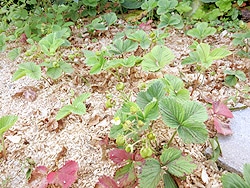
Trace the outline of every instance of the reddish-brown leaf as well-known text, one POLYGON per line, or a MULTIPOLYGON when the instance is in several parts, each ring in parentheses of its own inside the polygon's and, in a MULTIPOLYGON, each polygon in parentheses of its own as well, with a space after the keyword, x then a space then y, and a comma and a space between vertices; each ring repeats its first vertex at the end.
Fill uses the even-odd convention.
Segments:
POLYGON ((109 144, 109 139, 108 135, 104 135, 106 136, 101 140, 99 142, 100 145, 103 146, 108 146, 109 144))
POLYGON ((224 103, 220 101, 216 101, 212 103, 213 110, 214 114, 220 115, 224 116, 228 118, 233 118, 233 114, 232 113, 224 103))
POLYGON ((152 30, 151 22, 152 24, 153 20, 152 20, 148 20, 145 24, 144 22, 139 25, 139 28, 145 31, 149 31, 152 30))
POLYGON ((16 98, 21 97, 26 100, 30 102, 31 102, 35 101, 37 97, 37 93, 38 89, 32 86, 26 86, 22 88, 19 92, 16 93, 11 97, 16 98))
POLYGON ((60 160, 66 156, 67 152, 67 148, 64 146, 63 145, 62 149, 57 155, 56 160, 55 158, 56 163, 60 160))
POLYGON ((139 151, 135 151, 137 152, 133 153, 132 158, 133 161, 137 161, 144 162, 145 160, 146 159, 142 158, 139 151))
POLYGON ((231 135, 232 133, 232 131, 229 124, 225 123, 221 121, 216 117, 214 117, 214 126, 218 133, 224 135, 231 135))
POLYGON ((121 164, 130 159, 132 159, 132 155, 131 153, 127 153, 124 149, 114 149, 109 152, 109 157, 113 162, 117 164, 121 164))
POLYGON ((95 185, 95 188, 119 188, 119 187, 114 179, 110 177, 103 175, 105 176, 103 176, 99 178, 99 182, 95 185))
POLYGON ((30 188, 47 188, 48 184, 47 177, 48 170, 47 167, 43 166, 38 166, 38 168, 37 166, 33 172, 32 171, 31 177, 28 183, 30 188))
POLYGON ((24 44, 27 44, 27 37, 25 33, 21 34, 20 38, 20 42, 24 44))
POLYGON ((67 161, 63 167, 58 170, 54 172, 50 172, 47 177, 47 180, 49 184, 58 184, 62 186, 62 188, 68 188, 76 181, 77 177, 78 166, 77 162, 73 161, 67 161))
POLYGON ((128 164, 119 168, 115 173, 115 177, 114 177, 117 182, 119 182, 119 187, 125 188, 129 187, 130 188, 135 188, 138 184, 136 170, 132 162, 128 164))

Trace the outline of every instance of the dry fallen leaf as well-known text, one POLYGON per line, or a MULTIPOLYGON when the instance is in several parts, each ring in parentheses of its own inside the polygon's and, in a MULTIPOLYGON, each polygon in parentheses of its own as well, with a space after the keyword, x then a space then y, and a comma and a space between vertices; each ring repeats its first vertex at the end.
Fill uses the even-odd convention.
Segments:
POLYGON ((43 166, 37 166, 34 171, 33 171, 30 179, 28 183, 30 188, 46 188, 48 184, 47 177, 48 170, 47 167, 43 166))
POLYGON ((93 126, 99 123, 100 121, 100 116, 98 115, 93 116, 95 117, 91 117, 88 123, 88 126, 93 126))
POLYGON ((32 86, 26 86, 24 87, 18 92, 13 95, 12 98, 18 98, 20 97, 30 102, 31 102, 35 101, 37 97, 37 93, 38 89, 32 86))
POLYGON ((66 156, 67 150, 68 149, 64 146, 63 146, 61 151, 58 153, 55 161, 57 162, 61 159, 66 156))
POLYGON ((54 119, 50 119, 49 121, 47 117, 44 121, 47 126, 48 131, 50 132, 54 131, 57 132, 61 131, 64 127, 65 125, 62 119, 57 121, 54 119))

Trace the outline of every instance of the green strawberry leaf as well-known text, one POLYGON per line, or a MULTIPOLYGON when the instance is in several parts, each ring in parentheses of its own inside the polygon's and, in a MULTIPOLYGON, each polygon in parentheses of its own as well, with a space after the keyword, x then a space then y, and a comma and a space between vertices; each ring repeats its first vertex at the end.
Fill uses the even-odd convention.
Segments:
POLYGON ((147 188, 156 188, 159 182, 162 177, 162 170, 159 162, 155 159, 148 159, 142 168, 142 171, 140 175, 139 176, 139 183, 140 187, 147 188))
POLYGON ((190 156, 184 156, 186 157, 181 156, 181 157, 167 164, 168 172, 173 175, 178 177, 182 177, 188 174, 191 174, 197 167, 197 165, 193 163, 193 162, 190 156))
POLYGON ((0 135, 3 135, 4 131, 5 132, 14 125, 18 118, 17 116, 12 115, 8 115, 6 116, 2 116, 0 119, 0 135))
POLYGON ((178 149, 174 148, 171 148, 165 149, 165 147, 160 157, 160 159, 163 164, 164 165, 177 159, 181 157, 182 152, 178 149))
POLYGON ((147 53, 143 58, 143 60, 141 64, 143 70, 146 71, 151 71, 153 72, 158 71, 166 65, 170 63, 174 59, 174 55, 170 49, 165 46, 161 46, 157 45, 150 51, 152 52, 147 53))

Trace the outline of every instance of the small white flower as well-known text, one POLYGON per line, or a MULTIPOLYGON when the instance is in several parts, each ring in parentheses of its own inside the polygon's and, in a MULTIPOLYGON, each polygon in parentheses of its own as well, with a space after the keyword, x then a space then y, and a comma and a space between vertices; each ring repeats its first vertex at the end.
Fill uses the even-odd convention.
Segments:
POLYGON ((111 121, 112 124, 116 125, 120 125, 121 121, 119 117, 114 117, 111 121))

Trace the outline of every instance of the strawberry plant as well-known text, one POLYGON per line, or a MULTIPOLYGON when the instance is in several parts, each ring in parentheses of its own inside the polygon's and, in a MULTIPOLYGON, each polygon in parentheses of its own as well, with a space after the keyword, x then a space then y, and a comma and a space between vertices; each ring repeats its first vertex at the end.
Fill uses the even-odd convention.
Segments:
POLYGON ((23 77, 24 76, 28 76, 34 79, 38 79, 37 80, 41 78, 41 68, 38 64, 37 66, 34 62, 25 62, 27 63, 22 63, 18 65, 18 70, 13 74, 12 81, 15 81, 23 77))
POLYGON ((133 41, 129 39, 126 39, 124 40, 120 38, 117 39, 116 38, 110 46, 109 52, 112 54, 116 55, 120 55, 125 53, 135 51, 138 47, 138 43, 133 41))
POLYGON ((160 22, 158 26, 158 28, 164 28, 168 26, 172 26, 178 29, 182 29, 184 25, 182 18, 178 13, 175 13, 173 12, 176 8, 178 4, 178 1, 176 0, 159 0, 157 3, 158 7, 157 10, 157 14, 160 15, 160 22))
POLYGON ((19 47, 20 48, 16 48, 10 51, 7 56, 8 56, 9 59, 13 61, 19 56, 21 52, 21 48, 19 47))
POLYGON ((88 32, 92 33, 97 30, 108 30, 108 27, 115 23, 117 21, 117 17, 115 13, 111 12, 113 13, 108 13, 101 16, 92 20, 92 22, 85 27, 88 29, 88 32))
POLYGON ((232 53, 231 52, 224 48, 217 48, 211 51, 210 49, 211 47, 209 44, 203 43, 194 42, 192 46, 189 47, 193 49, 193 50, 194 51, 190 52, 188 57, 181 61, 183 65, 190 64, 196 64, 196 70, 198 71, 198 75, 194 83, 196 83, 195 84, 191 93, 191 95, 192 95, 194 91, 198 86, 199 79, 201 75, 202 74, 212 65, 215 60, 218 60, 230 55, 232 53))
POLYGON ((69 29, 63 28, 65 29, 63 29, 59 31, 48 34, 47 36, 43 38, 39 41, 39 45, 43 53, 48 56, 53 56, 60 46, 69 46, 70 44, 70 42, 65 38, 68 38, 70 35, 69 29))
POLYGON ((240 70, 232 71, 234 70, 226 70, 225 69, 224 74, 226 74, 225 78, 224 82, 225 80, 225 84, 232 87, 236 85, 239 80, 242 81, 246 81, 246 76, 244 72, 240 70))
POLYGON ((91 66, 90 73, 91 74, 97 74, 101 72, 104 68, 105 65, 107 61, 106 56, 108 55, 106 50, 99 51, 95 52, 87 50, 83 50, 84 55, 86 58, 86 62, 85 60, 86 65, 91 66))
POLYGON ((148 36, 145 31, 141 30, 138 30, 133 33, 128 34, 127 37, 129 39, 135 41, 139 43, 142 49, 148 49, 150 47, 151 43, 151 42, 148 36))
POLYGON ((140 175, 139 176, 139 183, 140 187, 145 188, 156 188, 159 183, 162 179, 164 183, 164 187, 177 188, 177 185, 173 179, 172 176, 181 177, 185 176, 187 174, 191 174, 197 167, 189 156, 182 156, 182 152, 178 149, 170 147, 171 148, 164 148, 161 155, 160 156, 160 160, 157 160, 153 158, 149 159, 148 160, 147 158, 145 163, 142 167, 142 171, 140 175))
POLYGON ((231 173, 227 173, 222 176, 221 181, 222 179, 223 188, 229 188, 233 187, 246 188, 250 187, 250 164, 244 164, 243 171, 243 178, 238 175, 239 174, 231 173))
POLYGON ((154 11, 157 6, 157 1, 155 0, 147 0, 141 5, 141 9, 144 10, 146 10, 148 13, 148 17, 149 19, 153 19, 154 13, 154 11))
POLYGON ((5 51, 6 47, 6 35, 3 33, 1 33, 0 36, 0 52, 1 52, 5 51))
POLYGON ((39 65, 41 66, 45 66, 47 68, 46 75, 51 78, 53 79, 57 79, 64 73, 72 73, 74 71, 72 67, 69 63, 67 63, 62 60, 56 61, 52 61, 51 63, 51 59, 49 62, 44 62, 39 65))
POLYGON ((232 54, 231 52, 224 48, 217 48, 211 51, 210 48, 212 47, 208 44, 204 43, 194 43, 193 47, 195 51, 190 52, 189 57, 185 58, 182 62, 182 64, 191 64, 196 63, 200 65, 203 71, 209 68, 212 64, 214 60, 222 59, 223 58, 232 54))
POLYGON ((32 172, 31 177, 28 182, 30 187, 35 188, 46 188, 53 185, 58 185, 63 188, 69 188, 76 180, 77 179, 78 163, 74 161, 67 161, 61 168, 55 171, 53 171, 49 172, 49 169, 45 166, 37 166, 32 172))
POLYGON ((244 57, 250 58, 249 51, 250 53, 250 44, 249 40, 250 36, 250 31, 243 33, 237 33, 233 35, 233 41, 232 41, 234 46, 238 46, 242 48, 242 49, 237 52, 240 55, 244 57))
POLYGON ((153 71, 151 72, 157 71, 164 67, 165 65, 170 64, 173 59, 174 59, 174 55, 170 49, 165 46, 156 45, 149 53, 148 53, 143 57, 143 61, 141 63, 142 69, 145 71, 153 71))
POLYGON ((106 188, 110 187, 114 188, 123 187, 129 187, 133 188, 137 186, 138 185, 138 181, 137 168, 141 166, 141 164, 145 161, 140 155, 138 152, 131 153, 127 152, 123 149, 112 149, 108 154, 110 159, 116 164, 121 166, 122 167, 118 168, 113 177, 104 176, 100 178, 99 177, 99 181, 96 185, 96 187, 100 186, 106 188), (120 182, 119 184, 116 182, 120 182))
MULTIPOLYGON (((59 57, 54 57, 58 49, 62 46, 66 46, 70 45, 70 43, 67 39, 70 35, 70 33, 68 29, 65 28, 59 31, 55 32, 54 32, 41 39, 38 43, 40 47, 42 52, 47 56, 50 58, 39 65, 37 65, 32 62, 23 63, 19 65, 19 69, 14 73, 12 80, 16 80, 24 76, 28 76, 34 79, 40 79, 42 75, 41 70, 41 66, 43 66, 47 68, 47 70, 46 75, 51 78, 53 79, 57 79, 64 73, 62 72, 68 73, 72 73, 73 69, 71 65, 67 63, 60 59, 56 59, 59 57)), ((15 58, 18 54, 18 49, 14 49, 9 53, 11 58, 15 58)), ((32 40, 28 40, 33 44, 32 50, 31 48, 31 53, 35 51, 36 50, 36 46, 32 40)))
POLYGON ((18 118, 17 116, 9 115, 8 116, 4 116, 0 118, 0 137, 1 141, 0 150, 1 152, 2 150, 3 156, 6 160, 6 149, 5 147, 3 134, 10 128, 14 125, 18 118))
POLYGON ((90 93, 85 93, 81 95, 77 97, 76 97, 72 103, 73 104, 67 105, 65 106, 60 109, 56 116, 56 120, 59 120, 65 117, 71 113, 78 114, 78 115, 82 115, 86 113, 86 107, 83 103, 89 96, 90 98, 90 93))
POLYGON ((213 27, 208 27, 208 23, 206 22, 200 22, 202 23, 197 23, 195 28, 191 29, 187 31, 187 35, 191 36, 191 37, 199 39, 200 43, 207 37, 211 35, 214 35, 216 33, 216 29, 213 27))
POLYGON ((189 100, 189 92, 184 87, 182 80, 172 75, 165 75, 164 78, 155 80, 151 83, 147 90, 139 92, 135 102, 125 101, 122 107, 117 111, 111 128, 109 137, 115 140, 118 148, 110 151, 110 158, 115 162, 119 161, 118 164, 122 164, 121 168, 117 170, 113 179, 109 177, 103 177, 104 179, 100 179, 98 184, 105 186, 103 183, 105 178, 115 186, 113 187, 118 187, 117 180, 121 183, 137 182, 129 186, 133 187, 139 183, 139 187, 148 187, 153 188, 157 186, 162 178, 166 186, 178 187, 171 176, 182 177, 193 172, 196 166, 190 157, 182 155, 182 151, 172 146, 173 139, 178 134, 184 143, 203 143, 207 140, 208 132, 204 123, 208 118, 206 110, 201 104, 189 100), (157 136, 153 131, 153 127, 156 120, 161 120, 164 125, 175 130, 166 145, 162 148, 157 141, 157 136), (138 162, 131 162, 132 156, 137 156, 145 160, 138 162), (141 166, 142 171, 135 173, 134 164, 141 166), (124 166, 124 158, 126 162, 124 166))

